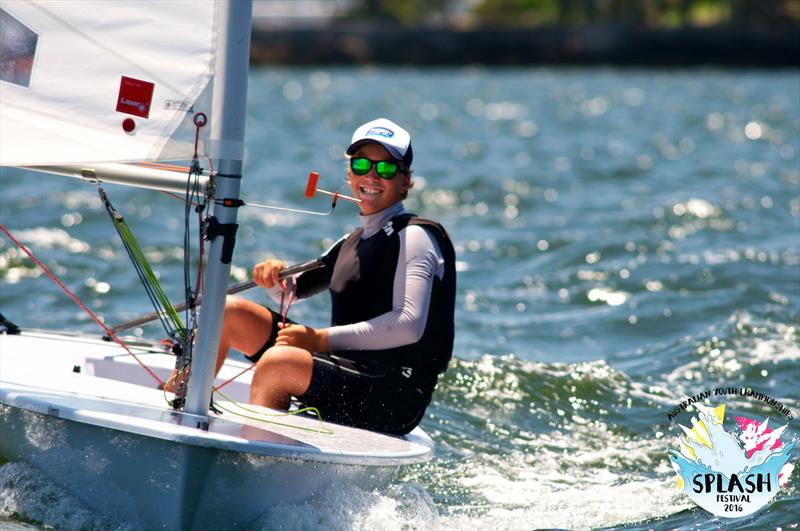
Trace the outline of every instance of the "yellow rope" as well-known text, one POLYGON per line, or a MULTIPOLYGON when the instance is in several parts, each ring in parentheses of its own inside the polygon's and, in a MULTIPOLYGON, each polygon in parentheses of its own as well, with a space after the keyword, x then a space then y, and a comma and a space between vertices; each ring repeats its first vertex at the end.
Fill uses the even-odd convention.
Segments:
MULTIPOLYGON (((214 391, 226 401, 229 402, 250 415, 237 412, 225 407, 219 402, 213 403, 222 410, 232 415, 243 418, 305 431, 327 435, 333 435, 335 431, 326 427, 318 409, 314 407, 306 407, 293 411, 289 411, 281 413, 266 413, 262 411, 258 411, 248 408, 237 402, 219 390, 214 391), (286 417, 300 414, 309 412, 313 412, 320 424, 321 428, 314 428, 295 425, 270 419, 269 417, 286 417)), ((164 385, 163 394, 165 400, 169 405, 170 401, 167 396, 167 386, 177 378, 177 374, 168 378, 164 385)))
POLYGON ((236 412, 224 407, 218 402, 215 404, 221 409, 233 415, 240 417, 272 424, 291 428, 306 431, 328 435, 333 435, 334 431, 332 429, 325 427, 322 417, 318 409, 314 407, 305 407, 294 411, 290 411, 279 413, 267 413, 250 409, 235 401, 217 389, 216 393, 220 395, 225 400, 233 404, 240 409, 251 414, 248 415, 236 412), (267 417, 287 417, 301 414, 308 412, 312 412, 316 417, 320 424, 321 428, 313 428, 284 423, 273 420, 267 417))

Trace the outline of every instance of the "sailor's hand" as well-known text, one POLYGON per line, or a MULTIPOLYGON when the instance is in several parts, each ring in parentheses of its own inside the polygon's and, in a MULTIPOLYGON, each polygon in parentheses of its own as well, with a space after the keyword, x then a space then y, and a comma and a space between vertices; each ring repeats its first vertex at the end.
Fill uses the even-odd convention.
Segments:
POLYGON ((308 326, 295 324, 286 324, 278 323, 279 329, 276 341, 276 346, 292 346, 304 349, 310 352, 326 352, 330 350, 327 329, 322 329, 318 330, 308 326))
POLYGON ((270 259, 257 264, 253 267, 253 281, 258 285, 269 289, 277 284, 283 292, 286 288, 286 280, 278 278, 280 273, 286 266, 283 261, 270 259))

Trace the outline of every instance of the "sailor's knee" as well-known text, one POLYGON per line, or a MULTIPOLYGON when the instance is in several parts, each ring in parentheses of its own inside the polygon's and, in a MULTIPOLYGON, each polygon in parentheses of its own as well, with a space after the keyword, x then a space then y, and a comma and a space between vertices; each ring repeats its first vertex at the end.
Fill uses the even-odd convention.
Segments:
POLYGON ((304 350, 292 347, 276 346, 267 350, 259 361, 255 369, 254 380, 278 382, 292 382, 303 379, 310 373, 312 360, 310 354, 304 350))
POLYGON ((272 347, 265 351, 258 363, 256 369, 256 374, 269 374, 274 376, 277 373, 286 371, 292 364, 291 355, 287 353, 285 347, 272 347))
POLYGON ((225 319, 233 317, 242 313, 246 307, 247 300, 240 297, 234 296, 228 296, 226 299, 224 311, 224 315, 225 319))

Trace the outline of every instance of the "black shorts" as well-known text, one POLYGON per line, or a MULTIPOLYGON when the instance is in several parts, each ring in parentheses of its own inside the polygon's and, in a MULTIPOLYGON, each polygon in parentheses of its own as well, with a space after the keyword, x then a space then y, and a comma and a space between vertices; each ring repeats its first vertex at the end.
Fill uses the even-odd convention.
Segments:
MULTIPOLYGON (((348 358, 346 352, 331 352, 327 353, 312 353, 313 365, 311 382, 304 395, 296 398, 305 406, 316 407, 324 420, 354 427, 400 435, 410 432, 422 420, 426 407, 430 402, 435 382, 423 381, 414 374, 407 376, 408 372, 399 367, 387 364, 382 360, 358 361, 348 358)), ((246 357, 256 363, 266 350, 274 345, 279 329, 277 323, 283 319, 279 314, 268 308, 272 315, 273 326, 269 337, 260 350, 246 357)))
POLYGON ((316 407, 324 420, 370 430, 400 435, 408 433, 420 422, 431 399, 434 385, 421 385, 414 377, 406 378, 401 368, 375 362, 369 363, 358 362, 346 357, 346 353, 313 353, 313 369, 311 382, 305 394, 297 398, 305 405, 316 407))
MULTIPOLYGON (((255 363, 260 359, 265 351, 275 345, 275 343, 279 330, 278 324, 284 320, 283 316, 268 307, 265 307, 271 314, 272 327, 269 335, 266 341, 258 351, 250 355, 244 354, 245 357, 252 362, 255 363)), ((287 317, 286 322, 292 324, 297 324, 287 317)))

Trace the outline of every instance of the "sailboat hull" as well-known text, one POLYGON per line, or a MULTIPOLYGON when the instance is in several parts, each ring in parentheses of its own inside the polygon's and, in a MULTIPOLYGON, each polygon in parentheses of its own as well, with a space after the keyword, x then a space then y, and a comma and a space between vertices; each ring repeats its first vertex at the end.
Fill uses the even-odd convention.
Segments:
MULTIPOLYGON (((42 334, 0 337, 0 455, 9 460, 30 463, 94 510, 142 528, 178 529, 216 529, 245 528, 276 504, 301 502, 328 488, 344 484, 373 489, 392 481, 402 466, 427 460, 431 453, 431 442, 420 429, 403 439, 330 424, 321 425, 333 433, 314 431, 320 424, 313 418, 275 416, 276 424, 230 414, 210 415, 208 429, 197 429, 194 417, 173 411, 164 404, 162 393, 139 382, 143 370, 121 355, 119 347, 95 339, 42 334), (136 402, 130 394, 141 396, 136 402)), ((139 354, 159 370, 166 373, 170 356, 155 349, 140 349, 139 354)), ((240 395, 245 388, 227 390, 240 395)))
POLYGON ((302 502, 314 494, 338 484, 357 484, 364 488, 373 488, 389 482, 397 474, 397 468, 365 467, 306 462, 296 459, 259 456, 175 443, 61 419, 8 406, 0 406, 0 423, 3 427, 0 443, 0 453, 10 460, 26 462, 45 472, 48 477, 81 500, 91 509, 142 528, 155 529, 226 529, 247 527, 273 505, 302 502))

